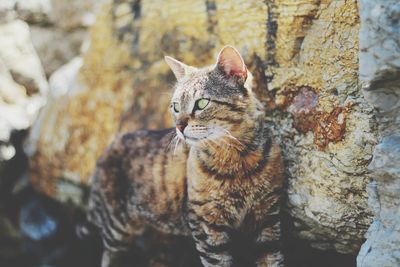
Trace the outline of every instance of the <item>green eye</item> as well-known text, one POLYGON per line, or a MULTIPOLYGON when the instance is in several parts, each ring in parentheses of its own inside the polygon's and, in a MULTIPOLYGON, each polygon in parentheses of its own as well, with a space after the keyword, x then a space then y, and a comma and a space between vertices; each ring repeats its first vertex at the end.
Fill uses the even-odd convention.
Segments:
POLYGON ((203 110, 208 104, 210 100, 208 99, 206 99, 202 98, 204 99, 199 99, 196 103, 197 109, 199 110, 203 110))
POLYGON ((179 113, 180 111, 180 107, 179 103, 175 102, 173 104, 173 108, 176 113, 179 113))

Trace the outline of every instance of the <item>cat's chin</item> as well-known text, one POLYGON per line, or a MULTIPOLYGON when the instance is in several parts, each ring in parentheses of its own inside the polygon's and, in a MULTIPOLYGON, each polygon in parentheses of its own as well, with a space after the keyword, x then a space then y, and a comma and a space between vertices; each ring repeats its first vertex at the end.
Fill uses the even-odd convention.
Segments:
POLYGON ((201 141, 201 139, 192 137, 185 136, 184 140, 188 145, 195 146, 199 145, 199 144, 201 141))

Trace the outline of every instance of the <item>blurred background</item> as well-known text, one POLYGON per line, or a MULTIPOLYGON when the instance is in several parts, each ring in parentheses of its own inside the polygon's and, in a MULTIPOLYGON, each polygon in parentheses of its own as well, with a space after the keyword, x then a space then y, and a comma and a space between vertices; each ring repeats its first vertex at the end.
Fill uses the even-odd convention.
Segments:
MULTIPOLYGON (((143 128, 158 129, 171 126, 168 104, 174 77, 163 60, 165 55, 170 55, 190 65, 199 66, 213 64, 217 53, 224 44, 234 45, 241 53, 254 77, 253 90, 266 106, 266 116, 276 137, 282 142, 287 170, 287 198, 284 206, 285 248, 289 266, 303 267, 337 267, 356 266, 356 258, 376 211, 368 207, 366 187, 371 178, 370 164, 380 130, 373 109, 364 98, 359 80, 359 45, 363 45, 363 66, 378 66, 382 63, 372 63, 368 48, 376 44, 372 39, 383 40, 371 29, 359 22, 368 21, 373 25, 378 15, 389 14, 385 8, 375 10, 373 1, 360 4, 354 0, 274 0, 262 1, 234 0, 230 1, 214 0, 148 0, 0 0, 0 266, 20 267, 41 266, 99 266, 102 245, 96 235, 79 240, 74 229, 83 219, 90 179, 96 160, 117 133, 143 128)), ((198 257, 190 240, 147 232, 133 246, 127 257, 133 266, 199 266, 198 257)), ((360 68, 365 77, 374 77, 374 71, 360 68)), ((387 30, 398 23, 387 20, 387 30)))

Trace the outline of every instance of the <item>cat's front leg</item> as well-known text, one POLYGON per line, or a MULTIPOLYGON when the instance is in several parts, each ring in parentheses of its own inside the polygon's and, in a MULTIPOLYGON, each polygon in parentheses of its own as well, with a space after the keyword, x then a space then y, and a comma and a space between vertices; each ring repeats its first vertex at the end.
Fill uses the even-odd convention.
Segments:
POLYGON ((196 248, 199 253, 201 260, 202 264, 207 267, 210 266, 227 267, 232 266, 233 262, 232 256, 229 250, 230 242, 229 236, 226 232, 220 231, 213 229, 209 226, 204 224, 191 231, 196 244, 196 248))
POLYGON ((196 248, 200 256, 202 264, 206 267, 216 266, 221 267, 228 267, 233 266, 233 259, 230 250, 231 240, 229 234, 229 228, 225 226, 221 226, 215 225, 211 223, 206 222, 195 215, 191 215, 190 218, 189 225, 192 232, 192 235, 196 245, 196 248))
POLYGON ((257 267, 284 267, 284 257, 282 251, 281 234, 280 221, 272 219, 273 220, 269 221, 259 233, 255 241, 258 248, 259 254, 258 258, 256 262, 257 267))
POLYGON ((265 252, 256 262, 257 267, 284 267, 284 257, 281 251, 277 251, 275 252, 265 252))

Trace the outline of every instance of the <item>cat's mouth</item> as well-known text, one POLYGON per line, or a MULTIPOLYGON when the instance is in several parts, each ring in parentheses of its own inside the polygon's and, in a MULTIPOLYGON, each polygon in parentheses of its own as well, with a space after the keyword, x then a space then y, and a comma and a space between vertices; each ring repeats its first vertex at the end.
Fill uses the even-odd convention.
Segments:
POLYGON ((194 142, 200 141, 201 139, 205 139, 203 138, 191 136, 187 136, 189 135, 183 134, 181 132, 181 136, 180 137, 178 133, 179 138, 180 138, 185 141, 194 142))
POLYGON ((188 144, 190 145, 194 145, 198 144, 198 142, 205 138, 204 137, 200 137, 190 136, 186 134, 184 134, 179 131, 177 131, 177 136, 182 140, 188 144))
POLYGON ((180 139, 190 144, 191 143, 198 142, 207 138, 203 130, 202 132, 196 131, 183 131, 183 132, 177 128, 176 133, 179 139, 180 139))
POLYGON ((199 141, 201 139, 205 139, 203 138, 199 138, 193 137, 185 136, 185 140, 194 141, 199 141))

